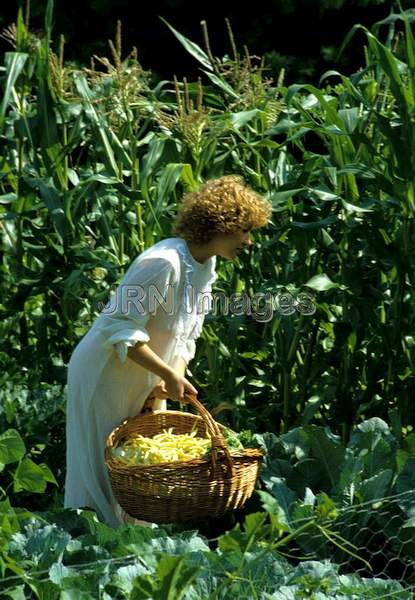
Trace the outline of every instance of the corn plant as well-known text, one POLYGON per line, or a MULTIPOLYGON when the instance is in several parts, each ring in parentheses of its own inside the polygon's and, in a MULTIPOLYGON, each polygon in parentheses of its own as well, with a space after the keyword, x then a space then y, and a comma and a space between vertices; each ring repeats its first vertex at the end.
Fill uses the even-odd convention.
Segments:
POLYGON ((391 421, 396 435, 415 418, 411 400, 415 367, 414 281, 414 86, 415 51, 410 12, 394 14, 371 30, 355 27, 365 38, 362 69, 348 77, 335 71, 323 74, 319 85, 286 84, 283 71, 276 82, 266 78, 264 61, 238 50, 228 21, 231 54, 221 60, 213 56, 207 28, 203 23, 204 50, 165 23, 203 68, 197 82, 162 81, 153 86, 151 73, 140 66, 135 50, 124 56, 120 23, 107 57, 92 57, 90 68, 77 68, 65 62, 65 41, 61 38, 54 52, 51 43, 53 3, 49 1, 45 17, 45 36, 40 40, 30 30, 29 16, 19 11, 16 25, 4 34, 16 47, 5 56, 0 111, 0 205, 3 260, 1 269, 2 361, 8 370, 16 363, 32 372, 39 366, 42 380, 65 382, 65 368, 73 348, 98 314, 98 302, 105 300, 135 256, 161 238, 169 236, 179 197, 202 181, 226 173, 242 173, 248 183, 273 203, 272 223, 254 233, 256 245, 235 263, 219 260, 216 293, 272 294, 275 304, 268 319, 241 312, 208 315, 192 369, 195 382, 214 413, 236 428, 269 429, 279 432, 313 421, 330 426, 347 440, 352 423, 375 415, 391 421), (307 298, 314 310, 302 304, 307 298))

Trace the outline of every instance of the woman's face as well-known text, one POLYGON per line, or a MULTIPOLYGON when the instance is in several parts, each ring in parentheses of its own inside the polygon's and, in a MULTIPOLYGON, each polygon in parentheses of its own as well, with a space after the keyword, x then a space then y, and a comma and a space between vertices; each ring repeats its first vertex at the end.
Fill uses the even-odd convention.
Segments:
POLYGON ((232 260, 236 258, 238 255, 245 247, 249 247, 253 243, 250 236, 252 228, 247 229, 238 229, 237 231, 230 233, 220 233, 216 234, 212 241, 214 245, 214 252, 215 254, 232 260))

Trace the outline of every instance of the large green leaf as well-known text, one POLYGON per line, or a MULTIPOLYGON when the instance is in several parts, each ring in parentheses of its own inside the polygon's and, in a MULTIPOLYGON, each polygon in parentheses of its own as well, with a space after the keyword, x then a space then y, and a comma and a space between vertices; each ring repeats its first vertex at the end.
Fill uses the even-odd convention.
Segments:
POLYGON ((18 466, 14 474, 14 492, 18 492, 24 490, 36 493, 43 493, 46 488, 47 481, 51 481, 53 477, 48 468, 43 468, 35 463, 29 458, 24 458, 18 466))
POLYGON ((267 487, 270 493, 275 500, 275 505, 266 502, 266 497, 261 493, 262 500, 266 509, 276 514, 281 522, 288 526, 292 524, 291 514, 292 512, 294 503, 297 498, 297 494, 287 486, 285 479, 277 477, 271 476, 267 482, 267 487))
POLYGON ((236 113, 232 113, 230 116, 230 120, 234 128, 237 129, 241 128, 259 114, 262 112, 258 109, 254 109, 249 111, 243 111, 236 113))
POLYGON ((409 458, 406 463, 396 482, 396 490, 401 496, 399 499, 399 506, 404 507, 409 517, 415 516, 415 458, 409 458))
POLYGON ((392 479, 393 473, 392 469, 387 469, 380 471, 371 477, 362 481, 356 485, 356 493, 361 495, 360 502, 366 502, 383 498, 390 495, 390 486, 392 479))
POLYGON ((198 45, 191 41, 181 34, 168 23, 163 17, 159 17, 169 28, 184 47, 189 53, 193 56, 207 69, 212 70, 213 68, 210 61, 208 56, 198 45))
POLYGON ((87 83, 86 78, 79 72, 75 74, 75 81, 76 87, 81 97, 85 100, 84 105, 85 112, 90 119, 99 135, 103 148, 103 157, 112 175, 119 178, 119 168, 116 161, 116 155, 124 163, 126 167, 131 167, 132 163, 131 158, 124 149, 118 137, 109 126, 103 113, 95 108, 95 100, 94 95, 87 83))
POLYGON ((202 68, 202 70, 216 86, 223 90, 225 93, 236 99, 239 99, 239 96, 227 82, 223 79, 217 75, 213 73, 205 71, 202 68))
POLYGON ((313 276, 304 285, 313 289, 317 291, 326 291, 333 288, 339 287, 339 284, 334 282, 324 273, 313 276))
POLYGON ((328 430, 321 427, 317 427, 312 425, 308 425, 303 428, 309 433, 309 442, 312 454, 316 458, 326 477, 330 481, 332 488, 336 485, 345 457, 345 449, 341 444, 328 430))
POLYGON ((4 88, 4 92, 0 110, 0 115, 1 117, 0 124, 3 124, 4 120, 4 115, 13 95, 13 92, 16 81, 23 69, 28 58, 28 54, 16 52, 6 52, 4 56, 6 72, 6 82, 4 88))
POLYGON ((323 229, 339 221, 338 215, 331 215, 323 219, 319 220, 310 222, 306 222, 294 221, 291 222, 291 226, 294 228, 313 231, 314 230, 323 229))
POLYGON ((10 429, 0 435, 0 463, 4 464, 9 464, 15 462, 17 462, 22 459, 26 451, 25 445, 18 431, 10 429))
POLYGON ((186 556, 170 556, 164 555, 160 559, 155 577, 146 575, 137 577, 135 581, 131 596, 131 600, 144 600, 150 598, 153 600, 180 600, 188 589, 193 580, 196 578, 199 568, 187 565, 186 556))
POLYGON ((398 60, 391 51, 385 46, 370 32, 366 31, 369 45, 377 58, 380 65, 388 77, 391 90, 398 104, 402 118, 403 118, 408 126, 410 122, 409 114, 413 108, 415 99, 410 96, 410 89, 404 83, 401 75, 399 71, 399 64, 398 60))

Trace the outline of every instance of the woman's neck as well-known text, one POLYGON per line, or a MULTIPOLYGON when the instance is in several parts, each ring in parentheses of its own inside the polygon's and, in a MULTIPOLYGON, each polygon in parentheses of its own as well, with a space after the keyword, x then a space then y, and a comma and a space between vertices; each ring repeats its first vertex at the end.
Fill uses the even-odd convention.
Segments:
POLYGON ((214 255, 214 253, 211 248, 209 243, 203 244, 197 244, 193 242, 186 242, 189 250, 191 254, 196 261, 200 263, 205 263, 208 259, 214 255))

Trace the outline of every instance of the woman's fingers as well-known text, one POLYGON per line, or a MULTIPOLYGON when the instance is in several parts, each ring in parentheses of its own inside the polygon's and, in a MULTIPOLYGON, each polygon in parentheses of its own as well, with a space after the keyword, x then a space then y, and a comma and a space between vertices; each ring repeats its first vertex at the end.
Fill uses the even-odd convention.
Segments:
POLYGON ((193 395, 197 396, 198 392, 194 386, 186 379, 184 379, 184 387, 183 392, 182 401, 186 401, 187 400, 186 396, 189 395, 193 395))
POLYGON ((168 398, 168 394, 165 383, 163 380, 156 385, 149 395, 149 398, 154 398, 163 399, 168 398))
POLYGON ((154 408, 154 406, 155 398, 151 397, 152 398, 148 397, 145 401, 145 402, 141 410, 142 413, 151 412, 154 408))
POLYGON ((186 378, 175 373, 172 373, 170 377, 166 381, 166 391, 168 392, 167 397, 168 397, 174 400, 182 402, 185 401, 185 395, 190 393, 197 395, 197 390, 186 378))
POLYGON ((187 391, 193 394, 197 395, 198 393, 197 389, 187 380, 185 380, 186 384, 185 385, 186 389, 184 390, 187 391))
POLYGON ((168 397, 172 399, 173 400, 177 400, 179 399, 181 394, 180 387, 181 386, 175 385, 169 385, 167 389, 168 391, 168 397))

